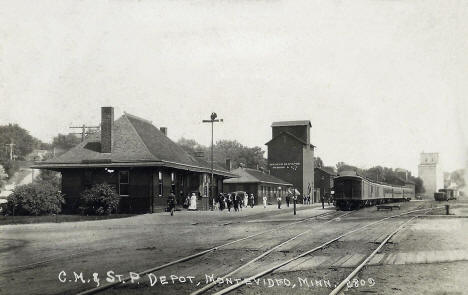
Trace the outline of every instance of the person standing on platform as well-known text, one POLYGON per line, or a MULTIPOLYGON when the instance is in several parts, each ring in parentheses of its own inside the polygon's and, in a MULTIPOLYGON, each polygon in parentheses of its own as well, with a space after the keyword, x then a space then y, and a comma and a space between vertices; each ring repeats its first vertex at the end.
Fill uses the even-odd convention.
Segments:
POLYGON ((223 211, 223 210, 225 206, 224 205, 224 197, 222 193, 220 193, 218 197, 219 205, 219 210, 222 211, 223 211))
POLYGON ((168 210, 171 214, 172 217, 174 215, 175 207, 175 202, 176 202, 174 193, 171 193, 169 196, 167 201, 168 205, 168 210))
POLYGON ((192 192, 192 194, 190 198, 190 202, 188 210, 197 210, 197 196, 195 192, 192 192))
POLYGON ((250 199, 250 204, 251 208, 253 208, 255 204, 254 200, 254 196, 252 192, 250 196, 250 197, 249 201, 250 199))
POLYGON ((321 197, 322 209, 324 209, 324 201, 325 203, 324 197, 322 194, 321 197))
POLYGON ((263 197, 263 203, 265 209, 267 206, 267 197, 265 194, 263 197))
POLYGON ((230 194, 229 193, 226 201, 228 210, 230 212, 232 204, 232 195, 230 194))
POLYGON ((243 202, 243 197, 239 196, 238 197, 238 202, 240 211, 242 211, 243 204, 244 200, 243 202))
POLYGON ((235 194, 233 198, 234 205, 234 209, 236 213, 237 212, 239 211, 239 207, 240 197, 238 194, 235 194))
POLYGON ((289 192, 286 196, 286 201, 287 207, 289 207, 290 201, 290 194, 289 192))
POLYGON ((277 197, 278 209, 281 209, 281 203, 282 199, 281 201, 281 196, 279 196, 277 197))
POLYGON ((244 201, 243 199, 244 204, 243 205, 247 208, 249 205, 249 198, 248 193, 245 193, 244 196, 244 201))

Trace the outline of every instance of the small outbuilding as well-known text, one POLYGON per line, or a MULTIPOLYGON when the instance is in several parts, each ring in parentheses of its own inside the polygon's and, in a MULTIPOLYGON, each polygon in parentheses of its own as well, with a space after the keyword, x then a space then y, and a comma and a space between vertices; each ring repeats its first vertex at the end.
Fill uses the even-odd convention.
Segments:
POLYGON ((314 202, 321 202, 321 197, 324 197, 326 200, 331 197, 334 185, 334 181, 333 180, 336 175, 332 170, 327 169, 319 167, 314 167, 314 181, 315 187, 314 202))
POLYGON ((278 178, 263 171, 249 168, 238 167, 230 172, 237 176, 236 178, 230 178, 223 181, 225 192, 244 191, 249 194, 254 194, 255 200, 255 204, 259 204, 262 203, 263 197, 267 196, 269 203, 275 203, 277 197, 281 196, 284 202, 287 193, 293 186, 292 184, 278 178))

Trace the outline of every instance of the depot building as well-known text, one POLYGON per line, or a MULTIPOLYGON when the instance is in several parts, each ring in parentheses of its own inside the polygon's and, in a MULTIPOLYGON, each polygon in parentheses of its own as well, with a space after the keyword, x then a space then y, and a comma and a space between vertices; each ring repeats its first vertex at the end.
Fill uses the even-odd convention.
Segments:
MULTIPOLYGON (((197 208, 202 209, 208 209, 208 197, 211 175, 211 165, 205 161, 189 154, 167 136, 167 128, 156 128, 151 121, 126 113, 114 121, 114 107, 101 107, 101 125, 100 132, 89 135, 84 141, 61 156, 42 162, 36 162, 32 168, 53 170, 61 173, 62 179, 62 192, 65 198, 64 212, 76 212, 79 205, 80 194, 86 189, 97 183, 107 183, 113 186, 120 196, 120 205, 119 212, 136 213, 153 212, 158 208, 166 206, 169 193, 175 193, 178 204, 182 204, 186 196, 194 192, 198 195, 197 208)), ((223 179, 236 176, 223 167, 214 166, 214 193, 217 194, 222 191, 223 179)))

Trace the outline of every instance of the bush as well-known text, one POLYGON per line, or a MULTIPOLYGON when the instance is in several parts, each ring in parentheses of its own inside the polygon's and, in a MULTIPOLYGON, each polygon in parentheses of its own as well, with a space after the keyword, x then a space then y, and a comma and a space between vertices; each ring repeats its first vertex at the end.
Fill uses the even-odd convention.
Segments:
POLYGON ((65 201, 59 190, 55 187, 48 183, 34 183, 16 187, 10 196, 8 196, 8 200, 6 208, 6 213, 10 215, 38 215, 57 214, 61 212, 62 206, 65 202, 65 201))
POLYGON ((20 167, 17 161, 14 161, 6 160, 1 162, 0 163, 2 166, 3 164, 4 169, 8 175, 8 177, 12 177, 15 173, 19 171, 20 167))
POLYGON ((37 177, 34 181, 39 183, 43 183, 45 182, 49 183, 53 186, 60 190, 61 186, 61 174, 58 172, 42 169, 37 177))
POLYGON ((95 184, 89 189, 87 189, 81 194, 79 210, 80 210, 82 214, 91 215, 102 215, 106 214, 110 215, 111 213, 116 212, 119 204, 120 198, 113 187, 107 184, 95 184))

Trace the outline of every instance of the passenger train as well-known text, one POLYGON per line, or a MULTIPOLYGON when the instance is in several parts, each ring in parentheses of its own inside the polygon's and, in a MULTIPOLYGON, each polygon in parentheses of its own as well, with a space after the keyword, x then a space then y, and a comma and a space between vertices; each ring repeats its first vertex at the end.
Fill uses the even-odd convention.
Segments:
POLYGON ((344 172, 339 176, 334 179, 334 198, 336 208, 340 210, 352 210, 366 206, 370 206, 384 203, 404 201, 409 200, 415 196, 414 186, 397 186, 373 181, 363 177, 359 176, 354 172, 344 172))

